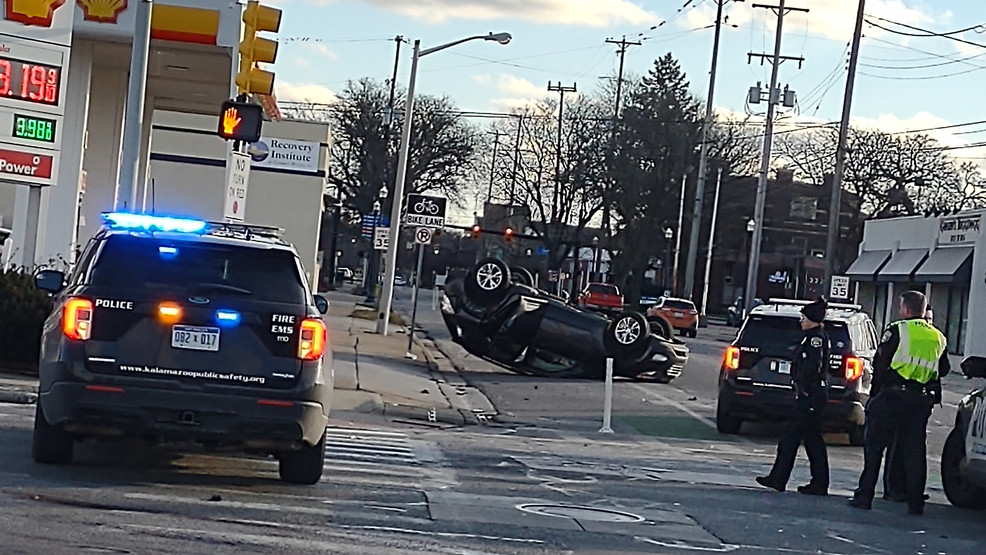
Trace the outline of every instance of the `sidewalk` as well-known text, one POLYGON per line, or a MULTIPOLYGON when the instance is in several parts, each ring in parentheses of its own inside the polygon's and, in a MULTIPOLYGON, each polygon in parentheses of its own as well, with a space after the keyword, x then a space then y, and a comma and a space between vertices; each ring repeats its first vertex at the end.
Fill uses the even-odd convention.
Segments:
POLYGON ((359 305, 363 297, 335 291, 324 295, 330 300, 330 310, 325 316, 334 353, 335 389, 333 414, 349 412, 381 414, 385 419, 460 425, 484 422, 496 413, 488 399, 477 390, 468 386, 451 364, 429 340, 415 338, 410 349, 413 360, 409 358, 407 330, 404 325, 391 323, 387 337, 376 334, 375 314, 371 308, 359 305))
MULTIPOLYGON (((469 386, 452 365, 430 340, 415 338, 408 358, 408 337, 404 324, 392 323, 387 337, 376 334, 375 314, 372 308, 361 306, 362 296, 335 291, 324 294, 330 301, 330 308, 325 318, 333 351, 334 387, 332 418, 346 420, 382 419, 392 421, 408 421, 438 426, 474 424, 487 421, 497 413, 489 400, 475 388, 469 386)), ((38 377, 0 372, 0 402, 30 404, 37 400, 38 377)))

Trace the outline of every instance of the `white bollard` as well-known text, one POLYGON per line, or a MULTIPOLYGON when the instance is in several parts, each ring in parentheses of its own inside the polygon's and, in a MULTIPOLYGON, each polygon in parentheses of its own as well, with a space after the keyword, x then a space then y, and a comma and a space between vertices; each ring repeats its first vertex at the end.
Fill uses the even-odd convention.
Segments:
POLYGON ((614 433, 611 427, 612 397, 613 387, 613 358, 606 358, 606 365, 605 390, 604 406, 603 425, 599 432, 602 433, 614 433))

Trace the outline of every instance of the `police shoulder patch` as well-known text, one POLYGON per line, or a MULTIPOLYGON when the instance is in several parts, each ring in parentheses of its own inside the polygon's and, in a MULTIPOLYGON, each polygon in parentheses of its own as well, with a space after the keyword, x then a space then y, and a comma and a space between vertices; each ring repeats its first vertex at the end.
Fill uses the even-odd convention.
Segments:
POLYGON ((888 329, 884 334, 882 338, 881 342, 886 342, 890 340, 892 336, 892 332, 888 329))
POLYGON ((820 348, 823 344, 823 340, 819 337, 813 337, 811 340, 811 346, 816 348, 820 348))

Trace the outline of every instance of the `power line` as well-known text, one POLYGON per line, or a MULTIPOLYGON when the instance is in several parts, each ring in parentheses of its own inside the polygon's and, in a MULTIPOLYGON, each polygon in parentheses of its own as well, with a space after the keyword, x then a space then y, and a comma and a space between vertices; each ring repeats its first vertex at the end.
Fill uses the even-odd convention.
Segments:
POLYGON ((935 32, 925 29, 901 23, 875 16, 869 16, 869 17, 895 25, 925 33, 925 35, 916 35, 899 31, 882 26, 866 19, 868 24, 891 33, 904 36, 933 37, 944 38, 965 44, 982 48, 986 48, 986 44, 978 43, 955 37, 948 34, 935 33, 935 32))

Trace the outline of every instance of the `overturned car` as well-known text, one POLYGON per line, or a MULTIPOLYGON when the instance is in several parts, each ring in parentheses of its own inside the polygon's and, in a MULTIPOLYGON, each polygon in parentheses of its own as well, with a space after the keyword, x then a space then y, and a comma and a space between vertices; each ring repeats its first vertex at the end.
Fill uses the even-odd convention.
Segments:
POLYGON ((479 262, 471 271, 450 275, 441 304, 442 315, 454 341, 474 355, 518 373, 542 376, 597 378, 604 376, 607 357, 614 359, 614 375, 668 383, 680 374, 688 356, 688 346, 673 337, 670 326, 662 320, 648 320, 639 312, 623 311, 609 317, 576 309, 560 298, 535 288, 531 275, 526 269, 509 267, 500 259, 488 258, 479 262))

